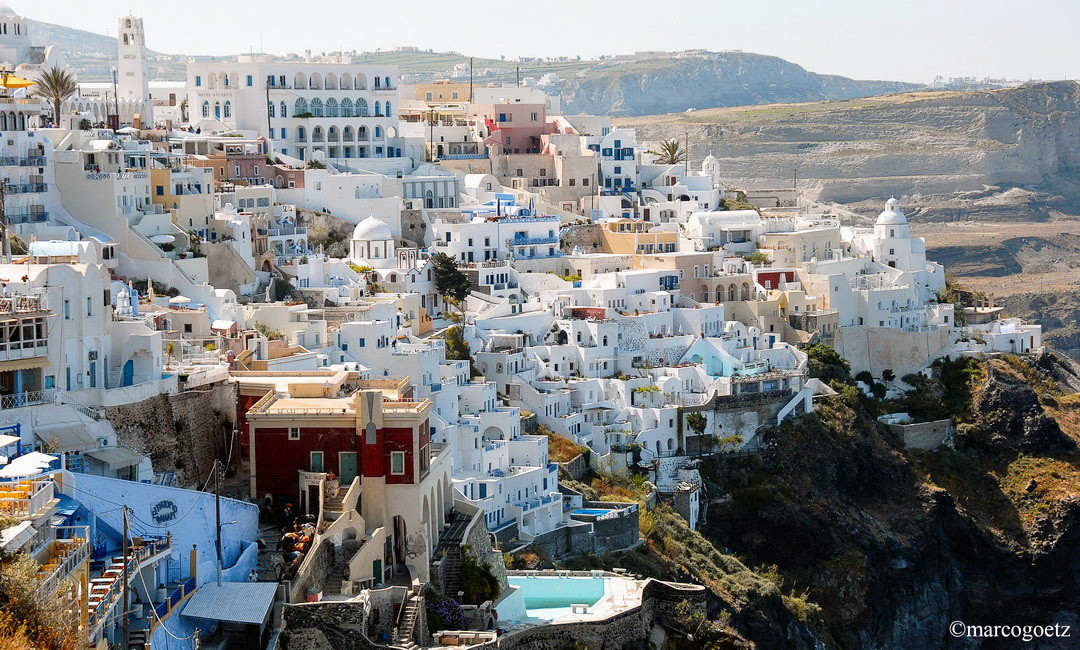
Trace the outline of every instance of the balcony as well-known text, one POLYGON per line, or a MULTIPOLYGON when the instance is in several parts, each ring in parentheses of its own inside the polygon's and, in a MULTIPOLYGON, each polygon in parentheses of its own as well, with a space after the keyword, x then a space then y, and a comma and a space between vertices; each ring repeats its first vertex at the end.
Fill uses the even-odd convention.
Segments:
POLYGON ((19 210, 17 211, 7 211, 6 216, 12 223, 16 224, 37 223, 46 222, 50 214, 46 211, 33 211, 19 210))
POLYGON ((560 241, 556 235, 552 237, 520 238, 516 237, 509 242, 511 246, 524 246, 537 245, 556 244, 560 241))
POLYGON ((40 531, 46 534, 39 540, 39 544, 43 543, 48 545, 48 554, 39 571, 35 591, 39 599, 55 593, 61 581, 90 557, 89 526, 61 527, 50 527, 40 531))
POLYGON ((126 563, 123 557, 114 558, 102 575, 91 580, 92 585, 88 603, 89 622, 91 629, 89 637, 92 643, 99 640, 114 607, 119 601, 123 590, 122 586, 125 580, 130 580, 143 565, 152 560, 162 558, 171 552, 171 537, 163 537, 147 538, 134 538, 126 563))
POLYGON ((18 159, 18 164, 21 166, 27 166, 42 167, 46 165, 46 156, 29 156, 18 159))
POLYGON ((55 484, 51 479, 41 481, 22 481, 0 484, 0 515, 21 518, 27 518, 39 512, 44 508, 54 499, 55 491, 55 484))
POLYGON ((306 227, 289 227, 285 228, 279 228, 269 229, 267 233, 268 237, 288 236, 301 235, 306 235, 308 231, 306 227))
POLYGON ((11 194, 48 192, 47 183, 25 183, 23 184, 8 184, 5 189, 7 193, 11 194))
POLYGON ((0 396, 0 409, 6 409, 17 408, 36 405, 56 403, 59 394, 56 389, 48 389, 37 391, 28 391, 0 396))

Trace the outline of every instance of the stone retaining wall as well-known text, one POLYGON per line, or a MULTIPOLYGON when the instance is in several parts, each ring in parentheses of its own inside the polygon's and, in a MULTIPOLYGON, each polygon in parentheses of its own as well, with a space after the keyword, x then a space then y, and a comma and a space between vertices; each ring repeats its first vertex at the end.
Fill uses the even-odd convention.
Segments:
POLYGON ((106 408, 106 417, 117 433, 118 444, 150 456, 155 471, 175 471, 181 488, 200 488, 210 473, 214 458, 227 456, 228 439, 234 427, 237 400, 236 385, 224 381, 205 390, 193 390, 171 395, 161 394, 139 402, 106 408))
POLYGON ((565 470, 568 475, 575 480, 580 480, 590 470, 584 454, 579 454, 569 461, 562 463, 557 463, 561 470, 565 470))

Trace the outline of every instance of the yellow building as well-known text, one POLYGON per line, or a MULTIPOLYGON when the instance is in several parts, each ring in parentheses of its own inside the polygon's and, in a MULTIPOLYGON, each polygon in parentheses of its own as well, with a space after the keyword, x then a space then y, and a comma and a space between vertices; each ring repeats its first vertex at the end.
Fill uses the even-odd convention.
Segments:
POLYGON ((456 83, 446 80, 441 80, 430 83, 415 84, 415 99, 433 105, 460 102, 464 103, 469 101, 469 83, 456 83))
POLYGON ((676 252, 678 245, 678 232, 671 230, 657 230, 653 223, 622 218, 612 218, 601 223, 601 252, 607 253, 636 255, 669 252, 676 252))
POLYGON ((208 232, 210 221, 213 215, 213 194, 214 170, 209 167, 174 167, 162 169, 150 169, 151 199, 156 204, 162 205, 163 209, 171 213, 173 223, 184 230, 201 232, 205 238, 208 232))

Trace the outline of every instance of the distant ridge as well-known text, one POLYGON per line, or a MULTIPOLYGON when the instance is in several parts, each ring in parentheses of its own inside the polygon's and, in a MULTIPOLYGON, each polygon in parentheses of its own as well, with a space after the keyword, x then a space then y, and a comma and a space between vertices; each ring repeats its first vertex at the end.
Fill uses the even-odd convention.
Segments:
MULTIPOLYGON (((518 67, 522 77, 544 78, 546 92, 562 95, 564 112, 635 116, 728 106, 850 99, 900 92, 920 87, 915 84, 887 81, 865 81, 811 72, 794 63, 772 56, 741 52, 714 52, 698 50, 683 52, 645 52, 596 60, 563 59, 518 61, 474 58, 475 82, 479 84, 515 82, 518 67)), ((75 28, 31 20, 31 40, 38 45, 57 44, 83 81, 108 81, 117 49, 116 38, 75 28)), ((467 66, 470 58, 464 54, 417 51, 358 53, 353 59, 358 63, 383 63, 397 65, 402 72, 421 80, 443 78, 456 66, 467 66)), ((183 80, 186 55, 152 53, 151 78, 183 80)))

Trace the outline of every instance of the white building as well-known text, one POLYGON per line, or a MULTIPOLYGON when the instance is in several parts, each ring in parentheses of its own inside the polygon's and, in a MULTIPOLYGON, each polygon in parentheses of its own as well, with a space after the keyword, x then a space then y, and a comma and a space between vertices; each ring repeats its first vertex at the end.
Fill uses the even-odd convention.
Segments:
POLYGON ((397 115, 397 70, 389 66, 359 66, 348 63, 276 62, 267 56, 240 56, 233 62, 199 62, 188 65, 188 98, 191 122, 205 131, 237 130, 272 139, 274 151, 303 161, 317 159, 347 162, 351 159, 400 157, 403 144, 398 138, 397 115))

